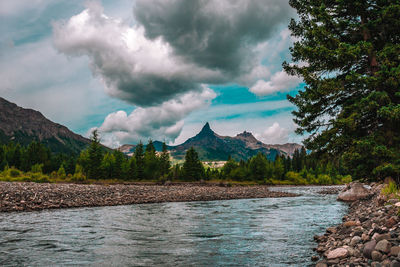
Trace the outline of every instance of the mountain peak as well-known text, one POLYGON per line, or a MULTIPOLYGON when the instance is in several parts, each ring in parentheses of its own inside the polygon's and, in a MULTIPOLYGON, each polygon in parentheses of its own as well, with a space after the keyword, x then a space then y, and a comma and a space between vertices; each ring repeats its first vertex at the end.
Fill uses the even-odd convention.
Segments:
POLYGON ((201 131, 211 131, 211 130, 210 126, 208 122, 206 122, 206 123, 203 127, 201 131))
POLYGON ((200 132, 195 136, 200 137, 215 136, 215 133, 214 132, 210 127, 209 123, 207 122, 203 127, 200 132))
POLYGON ((243 132, 239 134, 237 134, 236 138, 249 141, 252 142, 257 142, 259 141, 255 138, 251 132, 243 131, 245 132, 243 132))

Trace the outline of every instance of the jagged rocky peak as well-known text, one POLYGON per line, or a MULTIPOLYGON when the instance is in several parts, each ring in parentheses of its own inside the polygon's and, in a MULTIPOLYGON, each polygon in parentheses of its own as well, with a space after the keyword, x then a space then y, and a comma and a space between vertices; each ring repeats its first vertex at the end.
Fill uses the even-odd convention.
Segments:
POLYGON ((253 135, 251 132, 244 131, 244 132, 237 134, 237 136, 236 137, 240 139, 244 139, 248 141, 254 142, 258 142, 258 141, 253 135))
POLYGON ((207 122, 203 127, 199 134, 197 134, 202 136, 206 135, 213 135, 215 134, 211 128, 210 127, 209 123, 207 122))

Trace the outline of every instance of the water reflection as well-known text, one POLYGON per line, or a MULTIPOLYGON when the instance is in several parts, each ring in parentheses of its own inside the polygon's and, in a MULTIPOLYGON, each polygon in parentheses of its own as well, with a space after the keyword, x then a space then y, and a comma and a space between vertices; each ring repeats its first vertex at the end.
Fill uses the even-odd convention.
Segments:
POLYGON ((346 210, 346 205, 335 201, 336 196, 315 194, 322 188, 310 187, 298 187, 294 188, 275 188, 273 189, 302 193, 299 197, 198 202, 147 204, 139 205, 59 210, 19 213, 0 213, 0 265, 5 266, 25 265, 42 266, 56 265, 129 266, 151 266, 155 265, 172 266, 224 266, 228 265, 241 266, 308 266, 315 244, 312 239, 313 235, 322 233, 327 226, 338 223, 346 210))

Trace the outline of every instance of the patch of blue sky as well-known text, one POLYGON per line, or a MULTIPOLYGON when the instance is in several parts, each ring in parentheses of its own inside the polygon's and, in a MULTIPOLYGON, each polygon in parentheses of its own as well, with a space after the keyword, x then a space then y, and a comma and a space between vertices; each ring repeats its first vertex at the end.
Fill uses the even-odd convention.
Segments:
POLYGON ((73 15, 79 13, 82 9, 82 1, 52 1, 42 9, 28 10, 16 17, 13 16, 4 18, 3 24, 8 27, 2 26, 1 31, 3 35, 1 38, 3 42, 11 42, 16 46, 18 46, 39 41, 52 35, 52 22, 64 19, 67 19, 73 15))

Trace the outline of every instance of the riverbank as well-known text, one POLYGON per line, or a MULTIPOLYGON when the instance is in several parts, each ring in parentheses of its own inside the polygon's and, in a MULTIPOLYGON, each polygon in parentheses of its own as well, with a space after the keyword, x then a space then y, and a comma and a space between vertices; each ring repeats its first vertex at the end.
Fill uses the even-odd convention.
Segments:
POLYGON ((0 182, 0 212, 19 211, 28 211, 59 208, 86 207, 122 205, 149 203, 172 202, 203 201, 254 198, 287 197, 297 196, 296 194, 270 191, 267 186, 238 186, 226 187, 214 185, 185 184, 173 185, 136 185, 132 184, 126 185, 122 184, 108 185, 88 184, 34 183, 4 182, 0 182))
MULTIPOLYGON (((399 217, 400 199, 380 195, 383 185, 373 184, 371 190, 372 194, 370 198, 365 200, 358 200, 350 204, 348 214, 342 218, 343 223, 337 226, 331 227, 327 229, 324 235, 314 237, 318 244, 316 250, 323 259, 316 264, 317 267, 334 266, 387 266, 389 267, 400 266, 400 230, 399 217)), ((318 261, 318 258, 313 259, 318 261)))

